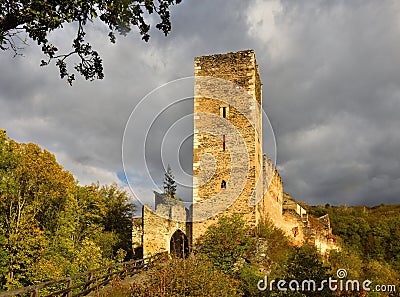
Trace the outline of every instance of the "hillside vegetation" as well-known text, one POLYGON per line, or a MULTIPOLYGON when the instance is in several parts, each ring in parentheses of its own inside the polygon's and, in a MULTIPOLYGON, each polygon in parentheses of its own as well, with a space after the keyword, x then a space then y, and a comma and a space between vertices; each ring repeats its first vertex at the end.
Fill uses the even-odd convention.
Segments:
MULTIPOLYGON (((250 230, 238 214, 234 214, 230 216, 221 217, 217 223, 209 228, 195 252, 186 259, 173 259, 160 263, 145 273, 145 281, 141 278, 129 285, 123 285, 116 282, 114 289, 102 295, 103 297, 122 296, 142 297, 149 296, 270 296, 400 296, 398 291, 400 287, 400 274, 393 262, 386 261, 382 258, 374 258, 367 256, 344 238, 339 239, 343 245, 340 251, 332 251, 328 254, 323 256, 312 246, 306 242, 301 246, 294 246, 281 230, 277 229, 268 221, 262 224, 255 230, 250 230), (348 272, 347 279, 359 281, 361 285, 364 280, 371 280, 370 292, 363 291, 361 286, 360 291, 329 290, 327 284, 322 291, 279 291, 276 285, 278 281, 283 280, 288 284, 292 280, 296 280, 301 284, 303 280, 313 280, 318 284, 330 278, 339 280, 336 272, 340 269, 344 269, 348 272), (257 285, 266 275, 269 281, 276 280, 271 291, 268 283, 266 290, 258 290, 257 285), (373 292, 376 285, 396 285, 396 292, 373 292)), ((389 253, 398 242, 387 241, 388 250, 382 246, 382 254, 389 253)), ((392 217, 386 216, 388 225, 398 223, 398 215, 393 213, 392 217)), ((335 224, 342 219, 338 216, 333 223, 335 232, 345 232, 335 224)), ((311 211, 318 215, 323 212, 324 207, 313 207, 311 211)), ((396 205, 386 209, 396 209, 396 205)), ((339 225, 346 229, 348 225, 339 225)), ((351 216, 342 220, 350 220, 351 216)), ((367 247, 362 247, 365 252, 367 247)))
POLYGON ((309 207, 309 212, 317 216, 328 214, 330 218, 333 231, 333 233, 339 236, 341 240, 341 244, 347 249, 363 259, 364 262, 377 263, 387 266, 399 273, 400 273, 400 205, 381 205, 373 207, 359 206, 350 207, 344 206, 319 206, 309 207))
POLYGON ((134 208, 128 201, 129 197, 115 185, 102 186, 95 184, 88 186, 79 186, 71 173, 63 169, 57 162, 54 155, 35 144, 20 144, 8 138, 4 130, 0 130, 0 290, 7 290, 67 276, 132 257, 131 242, 131 218, 134 208))

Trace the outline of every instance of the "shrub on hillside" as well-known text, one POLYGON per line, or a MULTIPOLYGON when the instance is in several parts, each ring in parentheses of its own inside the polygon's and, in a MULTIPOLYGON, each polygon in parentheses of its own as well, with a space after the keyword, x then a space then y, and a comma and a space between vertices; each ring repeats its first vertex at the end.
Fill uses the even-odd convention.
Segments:
POLYGON ((240 260, 249 248, 251 241, 250 237, 248 236, 249 230, 240 214, 235 213, 231 215, 220 217, 217 223, 209 227, 201 240, 199 251, 211 259, 215 266, 221 270, 231 272, 234 268, 235 264, 240 260))
MULTIPOLYGON (((332 276, 329 273, 330 267, 324 265, 320 255, 315 247, 306 244, 300 247, 294 247, 293 252, 285 266, 285 279, 288 284, 292 280, 296 280, 301 285, 304 280, 314 280, 316 284, 316 287, 319 287, 322 281, 327 280, 332 276)), ((333 296, 326 284, 322 291, 312 290, 303 294, 299 292, 292 292, 289 296, 305 296, 333 296)))
POLYGON ((293 250, 293 244, 283 231, 275 226, 271 221, 265 220, 257 226, 256 234, 259 239, 265 240, 267 247, 265 253, 268 258, 268 265, 269 270, 276 270, 283 266, 282 264, 286 262, 293 250))
POLYGON ((129 286, 123 286, 119 284, 114 284, 113 290, 109 290, 101 295, 103 297, 113 296, 114 297, 120 296, 143 297, 156 297, 166 296, 170 297, 191 296, 203 296, 228 297, 243 296, 239 289, 239 282, 230 276, 214 267, 205 257, 191 255, 188 259, 174 259, 157 264, 153 269, 149 270, 145 277, 141 282, 134 283, 129 286))

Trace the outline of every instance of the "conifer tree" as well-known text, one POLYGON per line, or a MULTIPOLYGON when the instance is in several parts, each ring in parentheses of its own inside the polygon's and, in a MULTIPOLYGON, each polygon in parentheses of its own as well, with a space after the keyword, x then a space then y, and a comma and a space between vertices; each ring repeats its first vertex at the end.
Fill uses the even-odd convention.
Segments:
POLYGON ((176 185, 172 171, 170 165, 168 164, 167 170, 165 174, 163 187, 164 189, 164 194, 169 197, 175 199, 176 199, 176 185))

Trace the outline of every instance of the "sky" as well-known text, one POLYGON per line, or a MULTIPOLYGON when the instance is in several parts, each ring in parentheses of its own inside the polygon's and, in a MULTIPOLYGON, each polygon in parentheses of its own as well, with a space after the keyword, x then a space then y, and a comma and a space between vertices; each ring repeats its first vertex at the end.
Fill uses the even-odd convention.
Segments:
MULTIPOLYGON (((380 1, 312 0, 299 1, 279 0, 270 1, 256 0, 184 0, 171 9, 172 31, 167 37, 153 29, 149 43, 143 42, 135 30, 125 37, 118 35, 116 44, 110 44, 105 26, 96 22, 88 26, 87 36, 104 61, 105 79, 89 82, 78 76, 72 87, 60 79, 55 65, 40 68, 41 52, 34 42, 24 49, 23 56, 13 57, 11 52, 0 52, 0 127, 6 130, 9 137, 20 142, 34 142, 55 154, 59 163, 74 174, 81 184, 96 182, 103 184, 116 183, 126 189, 128 180, 134 195, 147 204, 153 198, 150 190, 162 190, 164 168, 170 163, 179 183, 178 194, 187 199, 191 178, 192 134, 193 58, 198 56, 254 49, 263 84, 263 108, 272 127, 263 125, 274 133, 264 133, 264 142, 276 141, 276 163, 283 181, 284 189, 296 199, 312 205, 369 205, 400 203, 400 1, 380 1)), ((74 26, 67 26, 49 37, 63 47, 68 47, 74 36, 74 26)))

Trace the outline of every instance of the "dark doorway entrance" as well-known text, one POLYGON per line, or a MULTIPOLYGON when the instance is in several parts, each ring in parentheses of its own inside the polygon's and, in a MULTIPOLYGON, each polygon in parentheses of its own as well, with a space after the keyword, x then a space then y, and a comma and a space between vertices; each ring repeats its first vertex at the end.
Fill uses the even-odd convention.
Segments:
POLYGON ((170 242, 170 253, 173 257, 186 258, 188 257, 189 251, 188 239, 187 237, 181 230, 177 230, 172 236, 170 242))

